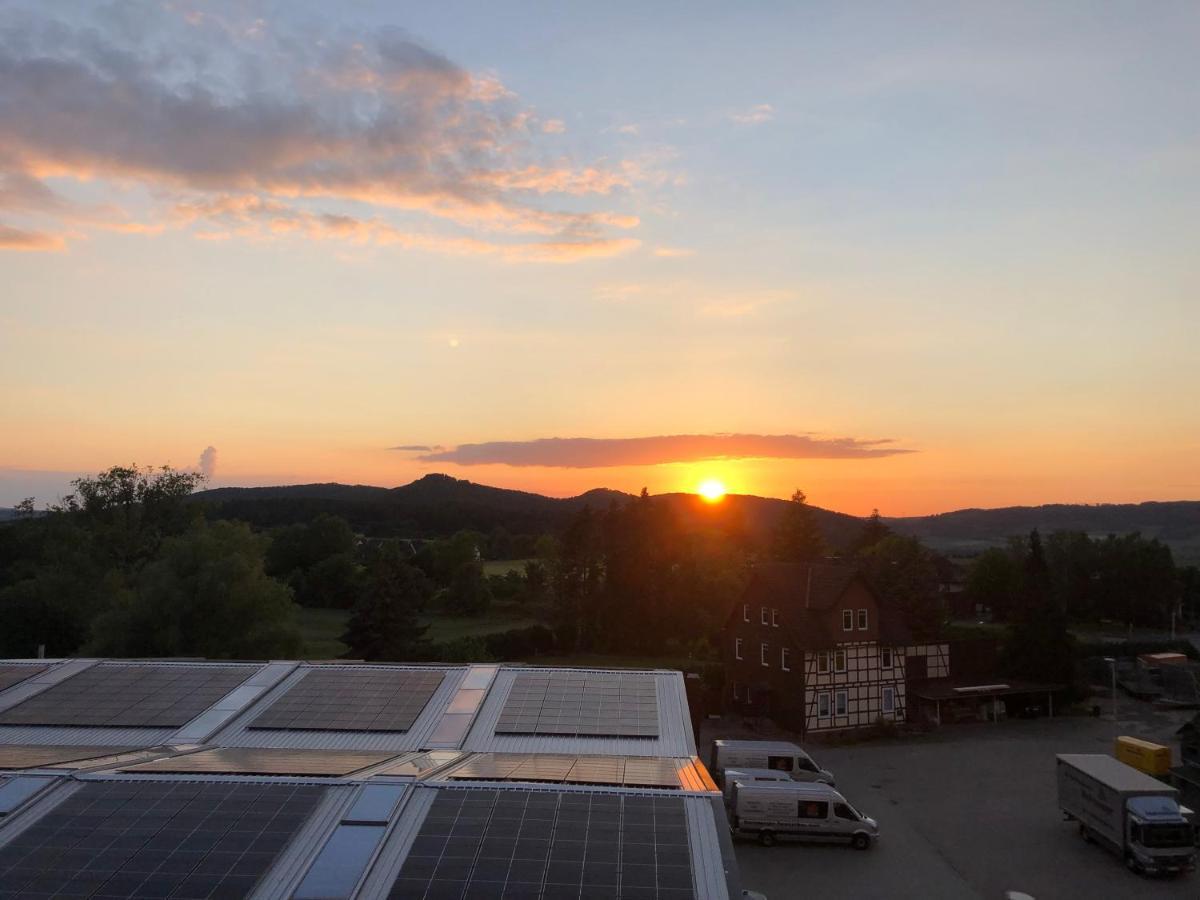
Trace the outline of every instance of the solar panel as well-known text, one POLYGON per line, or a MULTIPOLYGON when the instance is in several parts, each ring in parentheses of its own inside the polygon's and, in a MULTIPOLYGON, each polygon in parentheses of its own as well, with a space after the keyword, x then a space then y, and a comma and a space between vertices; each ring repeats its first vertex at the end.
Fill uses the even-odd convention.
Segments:
POLYGON ((445 672, 434 670, 379 669, 375 670, 334 669, 315 669, 310 671, 248 724, 250 729, 283 729, 388 732, 404 732, 410 729, 444 679, 445 672))
POLYGON ((252 784, 128 781, 88 782, 0 848, 0 883, 7 896, 26 898, 68 897, 127 898, 155 897, 185 900, 248 896, 314 809, 324 789, 309 785, 252 784))
POLYGON ((572 672, 537 672, 516 674, 495 728, 495 734, 527 734, 573 736, 616 736, 654 738, 659 734, 656 684, 653 677, 641 674, 572 672))
POLYGON ((616 756, 577 756, 573 755, 485 753, 473 757, 447 774, 450 780, 515 781, 647 787, 678 789, 680 785, 677 763, 669 759, 651 759, 616 756))
POLYGON ((439 790, 389 894, 390 900, 437 897, 504 898, 540 898, 546 900, 653 897, 657 900, 688 900, 695 896, 684 803, 681 798, 571 792, 502 790, 444 790, 439 790))
POLYGON ((0 745, 0 769, 14 769, 35 768, 109 756, 132 751, 140 748, 128 747, 25 745, 0 745))
POLYGON ((0 692, 46 670, 48 666, 28 665, 0 665, 0 692))
POLYGON ((108 664, 102 663, 85 670, 0 714, 0 725, 175 728, 182 726, 218 701, 257 670, 255 666, 195 666, 108 664))
POLYGON ((393 758, 396 753, 336 750, 309 750, 238 748, 218 748, 149 761, 122 769, 126 772, 247 774, 306 776, 344 776, 393 758))

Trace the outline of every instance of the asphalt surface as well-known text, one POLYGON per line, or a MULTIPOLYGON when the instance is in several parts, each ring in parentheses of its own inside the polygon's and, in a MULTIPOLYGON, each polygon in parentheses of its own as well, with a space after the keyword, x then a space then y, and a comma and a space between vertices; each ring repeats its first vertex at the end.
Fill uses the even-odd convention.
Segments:
POLYGON ((1004 898, 1046 900, 1082 898, 1200 897, 1200 872, 1173 879, 1147 879, 1128 872, 1119 858, 1081 839, 1074 824, 1063 821, 1056 804, 1055 753, 1111 753, 1115 734, 1132 734, 1174 745, 1171 734, 1192 712, 1164 711, 1124 698, 1119 707, 1119 721, 1076 717, 949 726, 930 736, 841 747, 808 747, 820 765, 836 773, 839 788, 856 807, 879 821, 883 838, 865 853, 845 846, 785 843, 767 849, 743 840, 735 843, 744 887, 765 893, 770 900, 810 897, 889 898, 1004 898))

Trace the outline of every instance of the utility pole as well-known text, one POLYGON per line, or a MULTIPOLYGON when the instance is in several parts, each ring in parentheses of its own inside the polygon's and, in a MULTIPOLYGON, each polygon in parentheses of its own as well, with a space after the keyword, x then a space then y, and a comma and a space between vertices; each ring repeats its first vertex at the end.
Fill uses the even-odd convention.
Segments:
POLYGON ((1110 665, 1111 673, 1112 695, 1112 713, 1114 724, 1114 729, 1119 730, 1117 723, 1117 680, 1116 659, 1113 657, 1104 657, 1105 661, 1110 665))

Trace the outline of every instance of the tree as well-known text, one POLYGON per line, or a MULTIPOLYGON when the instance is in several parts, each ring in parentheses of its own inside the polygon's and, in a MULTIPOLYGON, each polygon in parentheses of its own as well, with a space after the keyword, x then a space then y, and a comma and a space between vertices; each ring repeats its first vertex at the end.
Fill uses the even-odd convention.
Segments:
POLYGON ((364 592, 352 612, 342 639, 350 648, 350 655, 368 660, 387 660, 392 661, 422 659, 429 653, 429 643, 424 637, 428 627, 420 623, 418 613, 430 591, 429 582, 420 570, 409 564, 407 550, 395 539, 380 543, 371 550, 366 567, 364 592))
POLYGON ((890 535, 863 552, 861 557, 864 571, 886 605, 900 612, 916 640, 923 641, 937 637, 944 615, 938 600, 938 573, 934 555, 913 536, 890 535))
POLYGON ((1068 684, 1073 682, 1073 643, 1067 628, 1067 617, 1053 591, 1051 575, 1039 534, 1036 529, 1030 534, 1018 597, 1005 648, 1005 665, 1009 674, 1030 680, 1068 684))
POLYGON ((871 514, 865 521, 861 532, 848 548, 850 555, 857 556, 893 534, 892 530, 883 522, 878 509, 874 509, 871 514))
POLYGON ((204 517, 199 506, 186 503, 187 498, 206 480, 200 473, 175 470, 168 466, 142 468, 132 465, 113 467, 94 477, 77 478, 71 483, 76 491, 50 510, 54 512, 81 512, 97 540, 100 550, 109 555, 117 566, 127 573, 133 573, 157 553, 165 538, 184 533, 190 525, 204 517))
POLYGON ((484 577, 482 564, 476 560, 469 560, 461 563, 452 576, 449 586, 440 595, 442 602, 447 610, 459 615, 479 615, 489 607, 492 601, 492 594, 486 578, 484 577))
POLYGON ((348 522, 340 516, 320 514, 310 522, 282 527, 273 531, 266 559, 266 571, 289 585, 301 606, 349 609, 358 597, 360 571, 356 556, 356 537, 348 522))
POLYGON ((801 562, 817 560, 825 555, 826 545, 811 508, 803 491, 797 489, 792 495, 790 504, 784 512, 774 531, 772 542, 772 552, 775 559, 790 562, 801 562))
POLYGON ((125 656, 196 656, 245 659, 297 656, 302 643, 295 619, 296 609, 288 588, 268 576, 262 567, 266 540, 253 534, 246 524, 220 521, 210 524, 199 523, 182 535, 165 540, 160 555, 144 567, 133 587, 120 593, 112 609, 97 617, 90 652, 100 655, 125 656))
POLYGON ((295 592, 297 601, 301 606, 321 608, 351 609, 362 592, 362 570, 353 553, 338 553, 321 560, 297 576, 295 592))
POLYGON ((1012 615, 1021 581, 1021 565, 1010 552, 999 548, 988 548, 975 559, 968 570, 965 587, 966 594, 971 603, 991 610, 994 619, 1006 622, 1012 615))

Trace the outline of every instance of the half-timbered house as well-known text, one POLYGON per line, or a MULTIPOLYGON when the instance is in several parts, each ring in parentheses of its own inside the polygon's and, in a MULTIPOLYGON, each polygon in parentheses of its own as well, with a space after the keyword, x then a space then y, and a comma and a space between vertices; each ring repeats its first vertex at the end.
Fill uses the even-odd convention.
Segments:
POLYGON ((748 715, 769 717, 780 725, 803 734, 873 726, 881 721, 901 722, 906 718, 906 669, 910 663, 922 679, 945 677, 950 673, 946 645, 914 645, 906 626, 896 612, 883 605, 869 583, 851 566, 834 562, 803 564, 769 563, 756 568, 739 604, 730 613, 724 632, 728 700, 734 709, 748 715))

